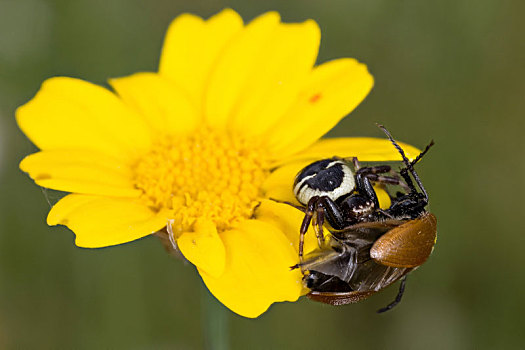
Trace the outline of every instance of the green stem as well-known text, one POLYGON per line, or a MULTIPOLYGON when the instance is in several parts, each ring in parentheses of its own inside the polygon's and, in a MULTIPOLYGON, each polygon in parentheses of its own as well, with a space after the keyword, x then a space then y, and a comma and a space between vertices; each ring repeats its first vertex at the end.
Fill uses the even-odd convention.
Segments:
POLYGON ((204 285, 201 292, 201 302, 203 333, 204 335, 205 349, 214 350, 227 350, 230 348, 229 343, 229 310, 213 297, 204 285))

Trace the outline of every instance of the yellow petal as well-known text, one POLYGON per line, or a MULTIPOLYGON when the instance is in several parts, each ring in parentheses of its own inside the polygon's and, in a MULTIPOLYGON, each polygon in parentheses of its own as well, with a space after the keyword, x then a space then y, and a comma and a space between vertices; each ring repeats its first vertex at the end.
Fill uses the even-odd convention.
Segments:
POLYGON ((265 222, 254 220, 248 220, 241 223, 238 228, 220 233, 226 249, 226 268, 221 278, 215 278, 203 271, 199 270, 203 280, 212 294, 226 306, 236 313, 246 317, 254 318, 265 312, 272 303, 283 301, 294 301, 298 299, 302 290, 302 276, 300 271, 289 268, 297 262, 297 253, 288 239, 277 227, 265 222))
POLYGON ((302 161, 290 162, 276 169, 270 173, 263 184, 262 189, 265 197, 281 201, 293 203, 299 205, 298 201, 297 201, 293 192, 293 184, 297 173, 313 161, 309 160, 304 160, 302 161))
POLYGON ((210 71, 218 56, 231 39, 243 26, 242 18, 234 11, 230 9, 226 9, 206 21, 194 15, 184 14, 176 18, 169 27, 164 43, 159 69, 159 73, 173 80, 177 85, 185 88, 199 108, 202 103, 203 93, 210 71))
POLYGON ((212 72, 206 95, 205 108, 205 116, 208 125, 219 128, 224 127, 231 116, 232 110, 244 87, 246 82, 250 77, 250 73, 256 69, 256 56, 265 54, 263 49, 271 38, 274 31, 279 25, 280 16, 275 12, 270 12, 255 19, 236 37, 224 51, 212 72))
MULTIPOLYGON (((240 89, 232 106, 231 115, 231 125, 244 134, 253 135, 260 135, 267 131, 290 107, 294 102, 302 85, 310 72, 316 60, 320 39, 320 29, 314 21, 309 20, 299 24, 281 24, 274 29, 265 43, 261 43, 260 52, 244 58, 246 81, 237 81, 240 89)), ((235 71, 238 75, 240 72, 233 67, 238 67, 238 62, 229 61, 221 62, 220 68, 226 72, 235 71)), ((222 81, 222 85, 231 81, 230 80, 222 81)), ((216 72, 217 76, 221 76, 221 72, 216 72)))
POLYGON ((314 69, 295 103, 279 122, 267 133, 269 150, 274 152, 278 158, 288 154, 292 154, 309 146, 337 124, 339 120, 349 113, 366 97, 373 85, 373 78, 369 73, 365 65, 360 63, 353 59, 339 59, 322 64, 314 69))
POLYGON ((121 197, 140 197, 141 191, 133 187, 131 170, 119 159, 93 151, 70 150, 66 151, 56 150, 39 152, 28 156, 20 164, 21 170, 26 171, 36 183, 43 187, 61 191, 88 194, 103 195, 121 197))
POLYGON ((80 247, 95 248, 121 244, 135 240, 156 232, 166 226, 168 212, 155 212, 143 205, 139 201, 75 194, 70 194, 60 200, 50 211, 47 220, 48 225, 64 225, 71 229, 76 235, 76 245, 80 247))
POLYGON ((388 194, 382 187, 378 186, 374 186, 374 189, 376 193, 379 203, 380 208, 384 209, 388 209, 389 208, 391 204, 391 200, 388 194))
POLYGON ((32 100, 17 109, 16 116, 19 126, 32 142, 42 150, 67 149, 78 149, 93 150, 126 158, 132 157, 148 148, 151 141, 150 130, 142 117, 126 106, 111 92, 99 86, 78 79, 62 77, 47 79, 37 94, 32 100))
POLYGON ((200 119, 196 111, 196 107, 191 104, 188 95, 172 81, 158 74, 152 73, 138 73, 130 76, 116 79, 111 79, 110 83, 125 103, 136 109, 139 113, 143 115, 152 128, 158 132, 170 134, 182 134, 191 132, 196 128, 200 119))
POLYGON ((215 224, 210 220, 201 218, 197 220, 194 226, 195 232, 187 232, 182 234, 177 240, 177 245, 180 250, 186 259, 203 271, 215 278, 219 278, 224 272, 226 261, 226 255, 224 245, 217 231, 215 224))
MULTIPOLYGON (((332 138, 320 140, 300 152, 290 156, 279 159, 274 165, 285 164, 291 162, 302 161, 307 160, 312 161, 321 159, 330 158, 335 156, 347 158, 357 157, 361 162, 373 162, 402 161, 401 155, 388 139, 378 138, 356 137, 351 138, 332 138)), ((398 142, 409 159, 414 159, 419 155, 420 150, 408 144, 402 142, 398 142)))
MULTIPOLYGON (((301 211, 287 204, 278 202, 271 200, 263 200, 260 206, 256 209, 255 216, 256 219, 273 225, 281 230, 286 235, 298 254, 299 241, 299 231, 305 214, 301 211)), ((311 226, 305 236, 304 253, 307 254, 317 248, 318 248, 318 242, 312 227, 311 226)), ((298 255, 296 257, 296 262, 298 262, 298 255)))

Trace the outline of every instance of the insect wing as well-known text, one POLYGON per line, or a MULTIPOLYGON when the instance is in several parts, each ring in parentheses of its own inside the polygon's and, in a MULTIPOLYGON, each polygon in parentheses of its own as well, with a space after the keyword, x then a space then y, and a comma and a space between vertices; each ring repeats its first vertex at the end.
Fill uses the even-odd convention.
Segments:
POLYGON ((377 239, 390 230, 407 222, 406 220, 402 220, 388 219, 390 220, 375 221, 358 223, 347 227, 341 230, 331 230, 331 233, 338 239, 346 243, 353 244, 372 245, 377 239))
POLYGON ((371 290, 378 291, 397 281, 411 271, 413 269, 407 268, 397 268, 379 264, 371 259, 364 263, 360 264, 353 279, 351 280, 349 284, 352 289, 356 291, 367 291, 371 290))
POLYGON ((357 302, 367 298, 374 293, 395 282, 412 270, 408 268, 398 268, 382 265, 371 259, 369 252, 374 243, 380 237, 394 228, 403 225, 407 221, 397 220, 386 220, 382 221, 360 223, 347 227, 342 230, 332 232, 331 244, 316 251, 303 263, 304 270, 309 270, 317 275, 323 275, 318 281, 322 282, 315 286, 308 295, 310 299, 332 305, 340 305, 357 302), (344 281, 349 291, 341 291, 341 283, 336 283, 332 280, 344 281), (329 286, 335 286, 331 290, 329 286))
POLYGON ((347 284, 355 290, 348 292, 332 292, 313 290, 306 296, 311 299, 320 302, 336 306, 359 302, 367 298, 376 292, 384 288, 397 281, 413 270, 409 268, 398 268, 390 267, 378 264, 371 260, 369 262, 359 265, 353 279, 347 284))
POLYGON ((304 262, 299 265, 303 271, 312 270, 322 273, 329 276, 334 276, 347 283, 351 281, 357 268, 364 263, 371 260, 369 252, 376 239, 382 235, 393 227, 400 225, 404 221, 390 220, 387 222, 369 222, 353 225, 339 231, 332 231, 332 235, 329 243, 307 255, 304 262))
POLYGON ((383 265, 394 267, 412 268, 422 265, 427 259, 431 253, 436 241, 437 235, 437 218, 432 214, 427 212, 417 219, 411 220, 389 231, 378 239, 371 248, 370 255, 374 260, 383 265))

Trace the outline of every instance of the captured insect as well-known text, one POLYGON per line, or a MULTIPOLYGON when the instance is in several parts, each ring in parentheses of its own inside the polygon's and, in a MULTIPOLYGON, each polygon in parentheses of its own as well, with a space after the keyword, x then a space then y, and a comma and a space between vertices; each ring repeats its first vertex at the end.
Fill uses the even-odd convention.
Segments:
POLYGON ((361 301, 401 279, 399 291, 396 298, 392 303, 377 312, 383 312, 391 309, 401 301, 405 286, 407 274, 425 262, 433 250, 437 235, 437 218, 425 209, 430 199, 414 167, 432 146, 432 141, 412 162, 407 158, 403 150, 383 126, 378 125, 401 155, 404 166, 397 172, 388 165, 361 167, 357 159, 334 158, 317 161, 304 168, 296 176, 293 190, 297 199, 303 206, 299 208, 306 214, 300 228, 299 253, 299 264, 291 268, 302 268, 304 285, 311 290, 307 296, 313 300, 333 305, 341 305, 361 301), (303 258, 304 237, 311 224, 318 239, 319 248, 303 258), (384 187, 390 197, 391 203, 387 209, 380 208, 378 197, 373 185, 384 187), (325 240, 323 228, 326 223, 330 234, 329 240, 325 240))

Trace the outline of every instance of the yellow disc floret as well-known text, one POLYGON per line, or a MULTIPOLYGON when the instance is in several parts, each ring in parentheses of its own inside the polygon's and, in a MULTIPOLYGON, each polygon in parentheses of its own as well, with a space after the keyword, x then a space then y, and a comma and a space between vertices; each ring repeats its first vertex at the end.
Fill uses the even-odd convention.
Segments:
POLYGON ((164 208, 172 210, 174 222, 173 230, 177 233, 192 231, 196 219, 201 218, 211 219, 220 231, 227 229, 240 220, 249 218, 258 202, 262 182, 267 175, 266 165, 267 159, 262 148, 239 135, 226 132, 216 132, 206 129, 187 136, 165 136, 158 139, 151 151, 139 159, 135 166, 135 186, 143 191, 143 199, 151 207, 157 210, 164 208))

